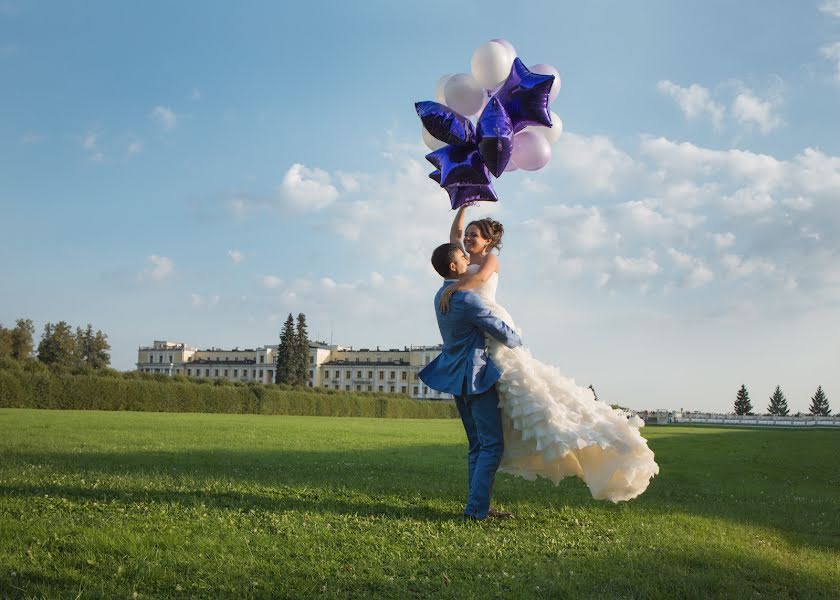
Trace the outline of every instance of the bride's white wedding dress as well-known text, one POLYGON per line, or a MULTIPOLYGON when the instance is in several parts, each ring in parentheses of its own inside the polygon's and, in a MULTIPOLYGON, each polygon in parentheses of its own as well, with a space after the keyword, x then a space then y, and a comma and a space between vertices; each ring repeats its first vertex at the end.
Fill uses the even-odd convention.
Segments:
MULTIPOLYGON (((596 400, 589 389, 580 387, 558 370, 535 359, 525 347, 509 349, 488 336, 488 346, 493 360, 503 374, 497 384, 504 430, 504 454, 499 470, 529 479, 544 477, 556 483, 570 475, 578 476, 587 484, 593 497, 615 502, 632 499, 644 492, 653 476, 660 471, 653 454, 638 429, 645 424, 637 417, 628 418, 625 413, 596 400)), ((499 274, 493 273, 487 282, 472 290, 480 295, 492 313, 510 326, 515 327, 510 314, 495 301, 499 274)), ((475 272, 480 266, 470 265, 469 272, 475 272)))

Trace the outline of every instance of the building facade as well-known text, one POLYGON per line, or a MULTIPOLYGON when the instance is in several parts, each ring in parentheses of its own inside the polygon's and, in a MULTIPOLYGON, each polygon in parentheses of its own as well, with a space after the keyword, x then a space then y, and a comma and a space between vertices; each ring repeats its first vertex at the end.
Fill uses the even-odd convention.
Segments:
MULTIPOLYGON (((441 352, 441 346, 413 346, 387 350, 345 347, 317 342, 309 344, 310 357, 309 386, 351 392, 375 392, 405 395, 418 399, 451 399, 451 395, 438 392, 424 385, 417 376, 418 372, 441 352)), ((138 348, 137 368, 140 372, 165 374, 169 376, 182 375, 191 378, 226 379, 231 381, 273 383, 275 378, 277 345, 268 345, 253 349, 238 349, 226 350, 215 348, 203 350, 179 342, 155 341, 152 346, 138 348)))

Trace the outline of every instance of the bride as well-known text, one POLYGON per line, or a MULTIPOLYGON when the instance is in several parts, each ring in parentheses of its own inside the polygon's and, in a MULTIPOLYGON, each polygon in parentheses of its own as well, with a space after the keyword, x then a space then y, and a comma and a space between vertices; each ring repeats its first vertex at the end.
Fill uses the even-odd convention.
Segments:
MULTIPOLYGON (((643 493, 660 469, 639 430, 644 424, 638 417, 632 417, 597 400, 588 389, 582 388, 555 368, 535 360, 526 348, 520 347, 511 350, 488 336, 487 343, 493 360, 503 374, 497 384, 504 431, 504 453, 499 470, 531 480, 541 476, 557 483, 567 476, 575 475, 586 483, 595 499, 606 499, 615 502, 632 499, 643 493)), ((460 246, 463 234, 463 245, 470 257, 469 274, 447 288, 442 295, 440 310, 445 313, 453 292, 470 289, 479 294, 493 314, 512 327, 514 322, 508 312, 495 301, 499 269, 498 253, 501 248, 504 230, 501 223, 487 218, 470 222, 464 234, 465 206, 456 213, 449 239, 460 246)))

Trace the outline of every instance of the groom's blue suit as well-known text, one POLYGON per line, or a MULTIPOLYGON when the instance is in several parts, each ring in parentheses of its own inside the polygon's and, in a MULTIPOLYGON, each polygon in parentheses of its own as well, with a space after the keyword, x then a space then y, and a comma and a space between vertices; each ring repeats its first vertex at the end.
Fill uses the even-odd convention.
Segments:
POLYGON ((495 474, 502 457, 504 446, 502 427, 495 384, 501 375, 486 351, 485 333, 490 335, 511 349, 521 345, 520 336, 507 325, 493 315, 478 295, 472 292, 457 292, 450 297, 449 310, 444 314, 439 312, 440 299, 444 289, 454 281, 447 280, 435 296, 435 311, 443 342, 442 352, 417 375, 427 385, 436 390, 453 394, 467 435, 469 446, 468 462, 469 494, 464 514, 480 520, 487 516, 495 474))

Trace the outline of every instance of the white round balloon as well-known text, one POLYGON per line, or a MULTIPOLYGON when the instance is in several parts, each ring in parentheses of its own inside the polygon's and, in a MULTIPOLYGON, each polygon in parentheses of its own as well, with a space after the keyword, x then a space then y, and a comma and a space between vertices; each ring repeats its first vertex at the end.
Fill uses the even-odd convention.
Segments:
POLYGON ((509 58, 511 65, 516 57, 517 57, 517 53, 514 47, 510 42, 505 39, 499 38, 495 38, 490 41, 500 44, 505 47, 509 54, 509 58))
POLYGON ((471 61, 471 69, 473 76, 480 86, 486 89, 493 89, 503 82, 509 75, 513 61, 507 48, 498 42, 490 41, 480 46, 474 51, 471 61))
POLYGON ((558 97, 561 86, 561 81, 559 71, 553 66, 546 64, 537 64, 529 67, 529 71, 539 74, 548 75, 552 75, 555 77, 549 95, 549 102, 553 102, 558 97))
POLYGON ((484 90, 471 75, 462 73, 451 76, 445 84, 444 89, 445 105, 463 116, 470 116, 476 114, 481 108, 484 97, 484 90))
POLYGON ((562 121, 557 114, 551 111, 551 115, 552 127, 548 127, 539 125, 534 125, 524 128, 523 131, 532 131, 543 135, 550 144, 554 144, 561 136, 563 129, 563 125, 562 121))
POLYGON ((444 89, 447 82, 451 77, 451 74, 447 74, 438 79, 435 88, 435 100, 441 104, 445 103, 444 89))
POLYGON ((423 141, 428 148, 433 151, 437 150, 441 148, 447 144, 431 135, 421 123, 421 134, 423 141))
POLYGON ((512 153, 511 158, 519 168, 529 171, 534 171, 540 169, 548 163, 551 157, 551 148, 548 142, 544 136, 534 131, 527 131, 523 130, 514 136, 512 153))

